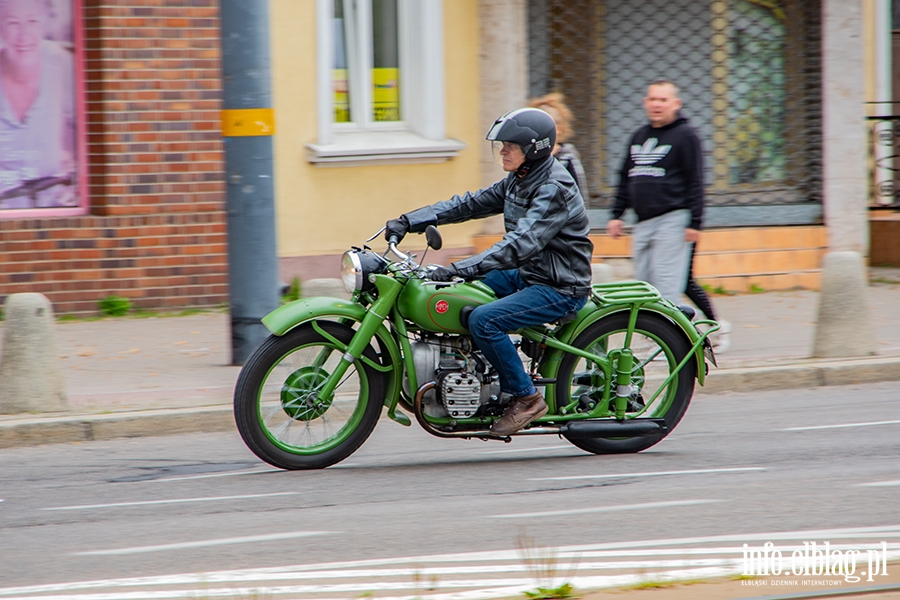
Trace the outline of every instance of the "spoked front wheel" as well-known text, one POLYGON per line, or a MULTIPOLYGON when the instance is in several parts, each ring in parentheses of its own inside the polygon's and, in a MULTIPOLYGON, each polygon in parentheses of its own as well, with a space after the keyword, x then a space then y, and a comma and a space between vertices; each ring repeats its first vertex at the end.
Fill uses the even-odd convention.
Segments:
MULTIPOLYGON (((331 398, 319 397, 319 391, 343 356, 342 348, 352 340, 354 330, 346 325, 320 320, 318 332, 309 322, 282 336, 270 336, 253 353, 241 371, 235 389, 234 410, 237 427, 247 447, 265 462, 284 469, 312 469, 330 466, 346 458, 359 448, 372 432, 380 415, 384 395, 382 375, 360 360, 355 361, 342 377, 331 398)), ((377 364, 378 359, 370 345, 364 354, 377 364)))
MULTIPOLYGON (((632 393, 626 408, 626 419, 637 417, 664 419, 670 433, 685 414, 693 394, 697 362, 690 359, 668 385, 644 411, 646 405, 691 349, 688 339, 676 325, 661 315, 642 312, 638 316, 630 347, 634 356, 632 371, 632 393)), ((557 402, 559 406, 571 405, 572 401, 579 401, 576 410, 589 411, 601 400, 606 386, 614 384, 605 380, 603 372, 594 362, 568 353, 561 362, 557 378, 557 402)), ((615 350, 624 347, 629 317, 628 312, 618 312, 603 318, 588 327, 574 342, 574 346, 604 357, 613 355, 613 377, 615 377, 615 350)), ((584 450, 597 454, 633 453, 649 448, 663 439, 669 432, 659 432, 624 438, 609 438, 599 437, 586 439, 566 436, 571 443, 584 450)), ((614 419, 614 392, 610 401, 609 419, 614 419)))

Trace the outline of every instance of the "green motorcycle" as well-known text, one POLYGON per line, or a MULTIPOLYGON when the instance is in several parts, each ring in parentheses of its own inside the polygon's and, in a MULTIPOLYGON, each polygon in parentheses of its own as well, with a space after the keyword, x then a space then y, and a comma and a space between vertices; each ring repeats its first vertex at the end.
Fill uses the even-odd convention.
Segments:
MULTIPOLYGON (((478 306, 497 299, 492 289, 479 281, 430 282, 431 266, 422 266, 391 242, 383 256, 366 246, 349 250, 342 258, 342 278, 352 300, 323 297, 304 298, 282 306, 262 319, 272 334, 249 356, 237 380, 234 401, 235 422, 245 443, 261 460, 283 469, 322 469, 346 459, 370 436, 385 406, 387 417, 402 425, 411 426, 410 413, 429 434, 446 438, 512 440, 494 436, 489 427, 502 413, 507 399, 501 394, 496 372, 475 346, 467 330, 468 315, 478 306)), ((690 308, 674 306, 644 281, 593 284, 590 299, 581 310, 556 322, 517 331, 519 350, 536 387, 543 390, 549 411, 513 436, 558 434, 579 448, 597 454, 637 453, 661 441, 683 418, 692 397, 696 379, 702 386, 710 364, 716 361, 707 336, 719 328, 713 320, 693 321, 690 308)), ((441 249, 440 233, 432 226, 425 232, 428 248, 441 249)))

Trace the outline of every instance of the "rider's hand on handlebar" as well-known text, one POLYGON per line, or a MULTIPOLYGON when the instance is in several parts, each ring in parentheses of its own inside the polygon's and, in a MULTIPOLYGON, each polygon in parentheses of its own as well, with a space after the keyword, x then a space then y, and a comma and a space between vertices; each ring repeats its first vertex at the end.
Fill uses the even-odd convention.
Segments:
POLYGON ((409 231, 409 221, 405 215, 401 215, 400 217, 387 221, 385 227, 385 241, 392 242, 392 237, 395 238, 394 243, 399 243, 409 231))
POLYGON ((462 277, 455 266, 451 264, 449 267, 437 266, 429 275, 430 280, 438 282, 450 282, 457 278, 462 277))

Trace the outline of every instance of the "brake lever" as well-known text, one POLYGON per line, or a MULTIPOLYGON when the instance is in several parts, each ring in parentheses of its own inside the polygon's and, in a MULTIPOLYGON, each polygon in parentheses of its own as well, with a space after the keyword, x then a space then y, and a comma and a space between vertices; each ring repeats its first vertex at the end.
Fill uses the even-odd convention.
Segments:
POLYGON ((366 244, 367 243, 373 240, 386 230, 386 225, 380 229, 372 236, 366 240, 366 244))

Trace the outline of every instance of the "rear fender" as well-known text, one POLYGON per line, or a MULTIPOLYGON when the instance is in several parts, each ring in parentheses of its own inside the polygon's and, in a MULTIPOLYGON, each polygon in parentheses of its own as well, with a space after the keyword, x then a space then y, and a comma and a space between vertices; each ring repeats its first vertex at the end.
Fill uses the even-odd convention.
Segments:
MULTIPOLYGON (((337 298, 323 297, 311 297, 299 299, 281 306, 264 317, 261 322, 275 335, 281 336, 302 324, 321 320, 338 322, 348 324, 361 322, 367 313, 366 308, 357 303, 337 298)), ((386 392, 384 402, 392 419, 402 422, 406 415, 393 414, 399 398, 402 373, 402 362, 397 344, 386 327, 382 324, 375 332, 379 347, 382 365, 373 366, 386 378, 386 392)))

